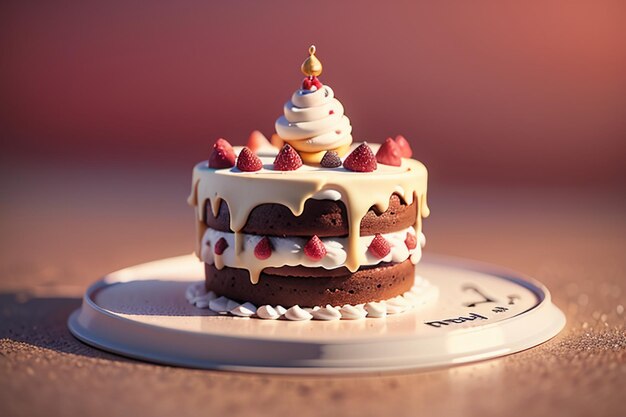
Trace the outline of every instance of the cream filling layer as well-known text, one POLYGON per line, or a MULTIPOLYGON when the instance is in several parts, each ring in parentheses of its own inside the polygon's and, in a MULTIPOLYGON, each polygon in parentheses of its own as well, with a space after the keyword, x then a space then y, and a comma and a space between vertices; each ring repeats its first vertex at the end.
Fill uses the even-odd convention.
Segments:
POLYGON ((349 119, 345 116, 343 106, 334 96, 333 90, 329 86, 325 85, 319 89, 312 92, 308 90, 298 90, 292 95, 291 100, 284 105, 284 115, 278 118, 275 124, 276 131, 280 137, 300 152, 316 152, 331 149, 350 144, 352 140, 351 132, 352 128, 349 119))
MULTIPOLYGON (((348 237, 337 237, 321 238, 328 253, 320 261, 313 260, 306 256, 303 249, 309 239, 298 237, 282 237, 268 236, 273 249, 270 257, 263 260, 256 258, 254 251, 255 247, 264 236, 248 234, 242 234, 243 249, 237 253, 234 233, 219 231, 207 227, 202 239, 201 254, 201 260, 206 263, 213 264, 220 270, 225 266, 246 269, 250 272, 251 282, 257 283, 261 271, 268 267, 296 266, 315 267, 323 267, 327 269, 334 269, 345 265, 348 254, 347 248, 348 242, 348 237), (215 245, 223 237, 229 245, 222 254, 218 255, 214 252, 215 245)), ((361 236, 358 240, 358 250, 361 255, 362 265, 375 265, 382 262, 391 262, 398 263, 410 259, 413 264, 418 264, 422 253, 421 249, 425 243, 425 236, 420 232, 417 246, 413 249, 408 249, 405 242, 408 233, 416 237, 416 232, 414 226, 397 232, 389 233, 381 235, 389 242, 390 252, 383 258, 379 258, 370 253, 368 247, 375 236, 361 236)))

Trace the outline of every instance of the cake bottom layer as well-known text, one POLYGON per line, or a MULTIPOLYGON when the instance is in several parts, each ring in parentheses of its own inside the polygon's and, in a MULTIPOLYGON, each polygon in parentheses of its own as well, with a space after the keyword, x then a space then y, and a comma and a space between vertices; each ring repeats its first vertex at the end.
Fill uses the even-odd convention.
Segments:
POLYGON ((331 305, 340 306, 347 304, 353 305, 392 298, 410 290, 414 281, 414 266, 409 259, 400 263, 388 263, 365 267, 343 276, 312 277, 308 276, 283 276, 261 273, 259 284, 251 284, 248 270, 228 267, 219 270, 212 264, 205 264, 206 284, 207 290, 240 302, 248 301, 256 305, 280 305, 287 307, 298 305, 302 307, 331 305))

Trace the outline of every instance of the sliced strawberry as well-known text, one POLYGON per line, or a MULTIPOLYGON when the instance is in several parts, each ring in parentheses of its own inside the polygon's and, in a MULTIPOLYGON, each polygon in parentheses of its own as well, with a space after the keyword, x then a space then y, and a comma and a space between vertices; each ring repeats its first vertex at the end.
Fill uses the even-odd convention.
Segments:
POLYGON ((270 241, 268 237, 263 237, 257 244, 254 249, 254 254, 256 258, 260 260, 264 260, 270 257, 272 253, 272 246, 270 241))
POLYGON ((303 250, 306 256, 312 260, 318 261, 325 257, 327 253, 326 249, 323 242, 321 241, 317 235, 314 235, 305 245, 303 250))
POLYGON ((259 149, 272 146, 270 142, 260 131, 256 130, 250 133, 250 135, 247 143, 247 147, 254 152, 257 152, 259 149))
POLYGON ((227 248, 229 247, 228 243, 224 237, 221 237, 216 243, 214 247, 214 253, 217 255, 222 255, 227 248))
POLYGON ((376 154, 376 159, 379 163, 392 166, 401 166, 401 151, 399 147, 395 141, 391 138, 387 138, 383 144, 381 145, 376 154))
POLYGON ((358 172, 371 172, 377 169, 377 164, 376 159, 370 147, 365 142, 360 145, 344 160, 343 165, 347 170, 358 172))
POLYGON ((376 234, 370 245, 368 249, 369 252, 378 258, 381 259, 388 255, 391 249, 389 242, 380 234, 376 234))
POLYGON ((248 147, 244 147, 239 154, 237 161, 237 168, 244 172, 252 172, 259 171, 263 165, 261 159, 255 154, 248 147))
POLYGON ((274 161, 274 169, 280 171, 292 171, 300 168, 303 164, 302 160, 300 156, 295 150, 295 149, 288 144, 285 144, 279 153, 276 157, 274 161))
POLYGON ((400 149, 401 156, 406 158, 410 158, 411 157, 413 153, 411 147, 409 143, 404 136, 401 135, 397 135, 395 139, 396 144, 397 144, 400 149))
POLYGON ((222 138, 219 138, 213 146, 213 149, 209 157, 209 167, 217 169, 230 168, 234 166, 236 157, 233 147, 231 146, 229 142, 222 138))
POLYGON ((341 160, 337 152, 330 150, 324 154, 324 155, 320 162, 320 166, 327 168, 333 168, 340 167, 342 164, 341 160))
POLYGON ((405 244, 409 250, 415 249, 417 246, 417 240, 416 236, 412 234, 407 232, 407 235, 405 240, 405 244))

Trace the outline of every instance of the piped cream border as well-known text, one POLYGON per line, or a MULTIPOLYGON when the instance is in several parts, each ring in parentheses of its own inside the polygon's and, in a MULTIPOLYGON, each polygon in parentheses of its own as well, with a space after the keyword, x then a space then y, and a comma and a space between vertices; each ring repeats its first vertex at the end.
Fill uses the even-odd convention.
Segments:
POLYGON ((319 320, 351 320, 368 318, 383 318, 389 315, 401 313, 411 309, 429 304, 438 298, 439 290, 423 278, 416 275, 414 284, 411 289, 403 294, 387 300, 354 305, 333 306, 329 305, 303 308, 297 305, 287 308, 280 306, 263 305, 258 307, 249 302, 239 303, 210 291, 206 291, 204 282, 192 283, 186 290, 186 298, 189 303, 199 308, 208 309, 218 314, 271 320, 280 319, 292 321, 319 320))

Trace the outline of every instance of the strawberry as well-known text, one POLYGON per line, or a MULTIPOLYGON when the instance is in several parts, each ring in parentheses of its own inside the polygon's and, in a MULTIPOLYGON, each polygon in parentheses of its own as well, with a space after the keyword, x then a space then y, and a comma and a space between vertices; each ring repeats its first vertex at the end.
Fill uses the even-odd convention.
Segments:
POLYGON ((380 234, 376 234, 373 240, 372 240, 368 249, 369 252, 378 258, 381 259, 388 255, 391 249, 388 241, 380 234))
POLYGON ((314 85, 316 88, 316 90, 320 89, 323 85, 318 79, 316 76, 311 76, 313 77, 308 77, 304 78, 302 85, 302 89, 306 90, 310 90, 314 85))
POLYGON ((258 130, 254 130, 250 135, 247 143, 247 147, 254 152, 255 152, 262 148, 271 146, 271 144, 267 138, 258 130))
POLYGON ((216 243, 214 247, 214 253, 217 255, 222 255, 229 245, 225 238, 221 237, 216 243))
POLYGON ((285 144, 280 151, 276 157, 274 161, 274 169, 280 171, 292 171, 300 168, 303 164, 302 160, 299 154, 289 144, 285 144))
POLYGON ((233 149, 229 142, 222 138, 219 138, 213 146, 213 149, 209 157, 208 163, 210 168, 220 169, 225 168, 229 168, 234 166, 236 157, 233 149))
POLYGON ((407 232, 407 235, 405 240, 405 244, 409 250, 415 249, 417 246, 417 241, 416 236, 412 234, 407 232))
POLYGON ((376 154, 376 158, 377 162, 387 165, 396 166, 401 166, 401 151, 399 147, 395 141, 391 138, 387 138, 383 144, 381 145, 376 154))
POLYGON ((411 157, 413 153, 410 145, 408 141, 401 135, 397 135, 395 139, 395 141, 398 146, 400 150, 400 153, 402 157, 409 158, 411 157))
POLYGON ((340 167, 342 164, 341 160, 337 152, 330 150, 324 154, 324 155, 320 162, 320 166, 327 168, 333 168, 340 167))
POLYGON ((237 168, 244 172, 253 172, 258 171, 263 167, 262 162, 260 158, 255 154, 248 147, 244 147, 239 154, 237 161, 237 168))
POLYGON ((377 169, 377 164, 376 159, 370 147, 365 142, 360 145, 351 153, 348 156, 344 161, 343 166, 350 171, 361 172, 371 172, 377 169))
POLYGON ((254 249, 254 254, 256 258, 260 260, 264 260, 270 257, 272 252, 272 246, 270 241, 268 237, 263 237, 257 244, 254 249))
POLYGON ((316 234, 305 244, 304 249, 303 249, 306 256, 312 260, 318 261, 325 257, 327 253, 327 251, 323 243, 316 234))

